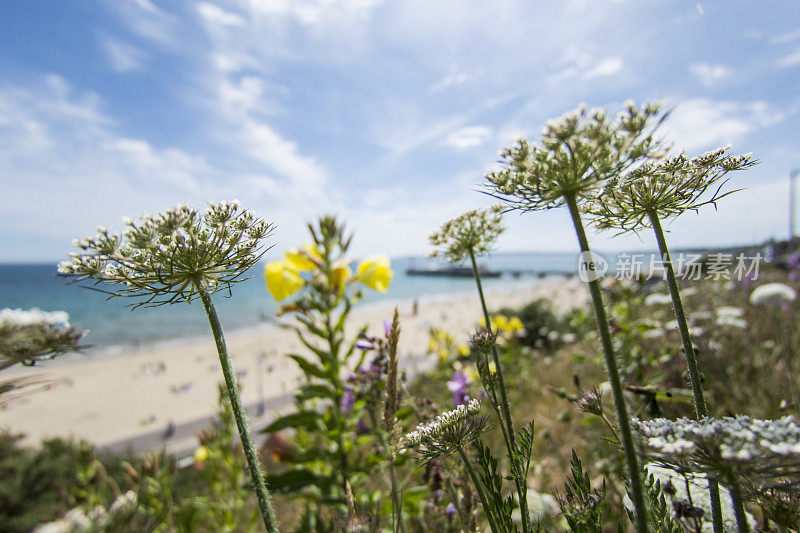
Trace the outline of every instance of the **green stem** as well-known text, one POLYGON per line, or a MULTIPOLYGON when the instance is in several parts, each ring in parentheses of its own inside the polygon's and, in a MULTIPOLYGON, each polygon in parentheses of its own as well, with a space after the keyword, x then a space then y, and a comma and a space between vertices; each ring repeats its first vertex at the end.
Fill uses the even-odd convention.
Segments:
MULTIPOLYGON (((611 336, 605 311, 599 280, 594 279, 588 283, 592 300, 604 353, 605 361, 616 409, 620 433, 630 482, 631 494, 636 521, 636 532, 644 533, 648 531, 646 507, 640 469, 632 434, 628 412, 617 364, 613 348, 611 336)), ((582 253, 588 253, 590 250, 575 196, 568 194, 565 198, 570 213, 582 253)))
MULTIPOLYGON (((699 369, 682 302, 670 255, 658 214, 651 210, 648 214, 657 240, 662 261, 666 269, 667 284, 670 292, 688 366, 697 418, 701 419, 709 416, 708 408, 704 397, 699 369)), ((709 479, 709 489, 714 533, 723 533, 723 523, 719 487, 716 480, 709 479)))
POLYGON ((495 521, 494 510, 489 506, 487 498, 484 491, 484 488, 476 474, 463 448, 457 447, 458 451, 473 483, 475 489, 484 508, 484 511, 489 522, 491 530, 494 532, 500 531, 499 530, 495 521))
POLYGON ((392 493, 393 530, 394 533, 399 533, 405 530, 404 529, 402 519, 402 499, 398 490, 396 476, 394 466, 394 453, 390 451, 390 474, 392 493))
MULTIPOLYGON (((492 345, 492 353, 496 368, 500 393, 500 409, 502 413, 502 427, 507 448, 509 463, 516 461, 515 444, 515 434, 502 370, 496 345, 492 345)), ((527 489, 527 480, 520 479, 518 475, 514 475, 515 484, 517 489, 524 533, 529 533, 531 529, 526 493, 527 489)), ((481 279, 473 251, 470 247, 469 252, 472 268, 487 329, 492 333, 490 318, 484 296, 481 279)))
POLYGON ((740 486, 735 480, 729 484, 729 490, 739 533, 750 533, 750 528, 749 523, 743 505, 740 486))
POLYGON ((207 314, 217 350, 238 431, 255 488, 264 524, 269 533, 278 533, 277 520, 272 507, 269 493, 260 466, 259 460, 250 434, 250 430, 246 420, 237 382, 227 350, 221 326, 210 295, 199 281, 195 285, 207 314))

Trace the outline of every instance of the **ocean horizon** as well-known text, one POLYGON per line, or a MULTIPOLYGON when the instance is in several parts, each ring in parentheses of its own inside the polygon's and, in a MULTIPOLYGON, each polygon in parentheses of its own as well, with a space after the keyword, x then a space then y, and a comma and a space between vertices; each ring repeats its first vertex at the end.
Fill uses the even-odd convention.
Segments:
MULTIPOLYGON (((75 284, 56 275, 56 263, 0 263, 0 308, 23 309, 39 308, 44 311, 67 311, 72 325, 89 331, 82 341, 89 346, 82 356, 108 356, 135 351, 144 346, 177 343, 206 334, 208 330, 207 318, 199 301, 190 305, 179 304, 150 308, 130 309, 134 299, 117 297, 111 298, 106 294, 86 288, 86 283, 75 284)), ((444 262, 421 256, 392 258, 394 278, 389 290, 381 293, 366 288, 358 305, 362 307, 386 301, 425 301, 475 291, 473 278, 411 276, 406 270, 442 266, 444 262)), ((233 335, 250 328, 275 327, 276 313, 281 304, 275 301, 266 289, 263 277, 263 265, 258 265, 249 272, 250 278, 233 286, 230 298, 222 291, 215 295, 215 305, 226 333, 233 335)), ((548 279, 535 272, 575 272, 578 256, 573 253, 518 252, 514 253, 495 253, 482 258, 480 264, 490 270, 503 272, 503 276, 482 280, 486 291, 510 289, 519 284, 530 285, 531 281, 548 279)), ((61 358, 66 362, 82 357, 69 355, 61 358)))

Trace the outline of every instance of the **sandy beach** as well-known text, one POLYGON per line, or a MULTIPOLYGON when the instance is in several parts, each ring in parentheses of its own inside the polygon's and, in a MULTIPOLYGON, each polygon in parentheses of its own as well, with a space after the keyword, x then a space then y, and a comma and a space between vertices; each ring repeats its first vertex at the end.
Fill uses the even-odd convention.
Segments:
MULTIPOLYGON (((167 346, 144 347, 134 353, 102 358, 89 358, 65 364, 44 363, 35 367, 18 367, 3 374, 3 379, 24 378, 46 381, 50 387, 10 402, 0 413, 0 427, 23 433, 31 443, 50 436, 82 438, 101 446, 122 442, 145 433, 168 432, 171 424, 178 426, 214 414, 218 385, 222 378, 212 338, 210 334, 167 346)), ((228 347, 243 389, 243 402, 250 405, 289 395, 301 378, 295 363, 284 354, 306 352, 291 328, 262 327, 227 333, 228 347)), ((436 296, 419 302, 417 315, 413 315, 411 302, 398 303, 402 329, 399 349, 402 365, 412 371, 431 364, 431 355, 426 353, 429 327, 443 328, 465 341, 478 322, 481 314, 477 295, 436 296)), ((510 290, 500 290, 487 294, 488 308, 518 307, 539 297, 552 301, 554 310, 562 312, 585 301, 587 294, 585 287, 576 279, 558 279, 521 284, 510 290)), ((382 334, 382 320, 391 318, 395 302, 382 302, 354 308, 348 334, 353 336, 359 327, 367 323, 370 333, 382 334)), ((275 412, 264 412, 265 417, 273 416, 275 412)), ((292 318, 284 317, 288 326, 292 318)))

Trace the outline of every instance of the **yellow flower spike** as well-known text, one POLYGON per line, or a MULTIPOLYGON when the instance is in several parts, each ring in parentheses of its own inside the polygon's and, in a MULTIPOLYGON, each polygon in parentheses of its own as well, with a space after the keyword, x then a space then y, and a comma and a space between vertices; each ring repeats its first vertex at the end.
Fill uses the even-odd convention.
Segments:
POLYGON ((432 338, 429 342, 428 347, 428 352, 431 353, 437 352, 439 349, 439 344, 436 340, 432 338))
POLYGON ((508 322, 507 326, 509 331, 521 331, 525 329, 523 324, 521 320, 517 317, 511 317, 508 322))
POLYGON ((471 351, 469 347, 465 344, 460 344, 456 347, 458 354, 462 357, 466 357, 470 355, 471 351))
POLYGON ((279 301, 284 299, 299 291, 304 286, 305 282, 298 273, 288 262, 280 261, 271 261, 265 267, 265 277, 267 288, 274 298, 279 301))
POLYGON ((488 365, 488 369, 491 375, 493 375, 496 373, 497 369, 497 367, 494 361, 489 361, 488 365))
POLYGON ((380 292, 385 292, 388 288, 393 276, 393 272, 390 267, 390 262, 387 256, 383 255, 379 255, 366 258, 359 264, 357 274, 357 279, 371 288, 380 292))
POLYGON ((291 265, 296 271, 305 271, 317 269, 322 260, 320 253, 315 243, 310 242, 303 245, 301 249, 293 248, 287 251, 284 256, 287 263, 291 265))
POLYGON ((199 446, 194 453, 194 459, 196 463, 202 463, 207 460, 209 454, 208 449, 204 446, 199 446))
POLYGON ((438 351, 438 355, 440 362, 443 362, 447 360, 450 354, 450 353, 447 349, 443 348, 442 348, 438 351))
POLYGON ((339 260, 334 263, 331 274, 331 282, 332 286, 335 290, 339 290, 347 284, 352 277, 352 272, 349 266, 349 261, 339 260))

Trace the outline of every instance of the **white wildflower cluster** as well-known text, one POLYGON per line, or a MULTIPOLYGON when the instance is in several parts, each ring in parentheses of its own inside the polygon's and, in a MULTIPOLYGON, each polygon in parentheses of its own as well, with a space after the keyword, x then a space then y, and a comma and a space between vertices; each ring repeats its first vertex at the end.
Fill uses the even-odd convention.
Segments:
POLYGON ((492 250, 497 240, 505 229, 502 223, 502 214, 505 209, 502 205, 495 205, 487 209, 477 209, 469 211, 443 224, 441 228, 429 237, 430 244, 438 248, 430 254, 432 257, 443 256, 453 263, 457 263, 469 258, 471 252, 475 256, 480 256, 492 250))
MULTIPOLYGON (((653 476, 660 484, 662 494, 666 494, 673 508, 679 508, 682 503, 690 503, 693 507, 702 509, 701 524, 701 531, 705 533, 711 533, 713 529, 710 495, 708 488, 708 476, 702 473, 692 474, 682 474, 649 462, 644 468, 648 476, 653 476)), ((736 521, 730 495, 727 489, 720 487, 721 498, 720 499, 724 531, 736 531, 736 521)), ((747 517, 752 527, 756 524, 753 516, 748 513, 747 517)), ((629 506, 629 498, 624 505, 629 506)))
POLYGON ((672 299, 669 294, 657 293, 651 293, 644 299, 644 304, 649 306, 664 305, 672 305, 672 299))
POLYGON ((129 491, 117 497, 107 510, 100 506, 95 507, 87 512, 79 507, 69 510, 62 519, 37 526, 32 533, 78 533, 114 530, 115 526, 120 526, 135 510, 137 506, 137 494, 133 491, 129 491))
POLYGON ((633 427, 645 437, 648 454, 665 464, 683 471, 700 471, 717 478, 747 477, 756 482, 800 474, 800 428, 791 416, 775 420, 752 419, 746 415, 719 419, 707 418, 698 421, 684 418, 678 420, 656 419, 649 421, 633 420, 633 427))
POLYGON ((796 291, 787 285, 780 283, 768 283, 758 287, 750 294, 750 303, 755 305, 768 306, 776 306, 796 300, 797 296, 796 291))
POLYGON ((61 311, 47 312, 36 308, 28 310, 16 309, 0 309, 0 371, 18 363, 32 364, 37 358, 50 357, 69 351, 79 350, 78 342, 86 332, 70 325, 68 313, 61 311))
POLYGON ((430 422, 420 425, 413 431, 405 436, 405 446, 409 448, 413 448, 425 443, 434 441, 448 429, 456 425, 457 423, 476 415, 480 412, 480 401, 476 398, 467 403, 459 405, 457 408, 443 413, 430 422))
POLYGON ((143 304, 158 305, 180 301, 190 301, 197 297, 196 287, 200 284, 211 292, 230 288, 231 284, 242 279, 243 274, 258 261, 263 254, 260 241, 271 234, 272 226, 257 217, 250 211, 241 209, 238 201, 210 204, 204 213, 199 213, 187 202, 156 215, 144 215, 137 221, 125 220, 126 227, 122 234, 111 234, 106 227, 99 227, 96 235, 72 242, 80 251, 71 254, 71 260, 60 263, 58 270, 61 275, 93 280, 97 284, 117 285, 116 291, 105 291, 113 296, 130 296, 144 298, 143 304))

